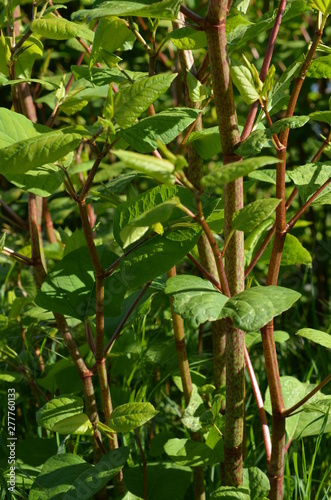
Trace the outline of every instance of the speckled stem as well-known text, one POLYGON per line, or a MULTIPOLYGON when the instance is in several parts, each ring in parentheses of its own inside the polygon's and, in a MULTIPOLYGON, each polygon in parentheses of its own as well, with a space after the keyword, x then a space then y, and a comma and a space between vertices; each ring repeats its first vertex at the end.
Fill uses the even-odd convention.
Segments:
MULTIPOLYGON (((234 152, 235 147, 240 139, 234 101, 228 56, 225 26, 228 3, 223 0, 210 0, 208 13, 206 20, 208 25, 206 32, 214 95, 223 154, 223 164, 241 160, 234 152)), ((224 441, 225 451, 224 474, 224 484, 236 486, 242 484, 243 438, 244 403, 244 333, 233 327, 231 320, 226 320, 224 325, 226 329, 226 406, 224 441)), ((238 293, 244 289, 244 246, 243 233, 236 231, 229 242, 225 255, 225 267, 231 295, 238 293)), ((243 186, 242 179, 237 180, 224 186, 225 232, 225 240, 230 233, 233 213, 243 207, 243 186)))

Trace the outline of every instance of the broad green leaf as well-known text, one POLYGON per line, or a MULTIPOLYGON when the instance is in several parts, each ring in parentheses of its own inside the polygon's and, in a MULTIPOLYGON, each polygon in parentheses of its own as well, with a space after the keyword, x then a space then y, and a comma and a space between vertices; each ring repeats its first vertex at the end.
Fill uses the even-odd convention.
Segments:
POLYGON ((308 328, 304 328, 299 330, 296 334, 311 341, 312 341, 329 349, 331 349, 331 335, 325 332, 318 330, 308 328))
MULTIPOLYGON (((55 265, 44 281, 36 299, 37 305, 46 309, 52 311, 82 320, 88 316, 95 314, 95 280, 94 271, 90 256, 85 241, 83 245, 68 253, 65 253, 63 259, 55 265)), ((111 309, 115 315, 120 313, 121 307, 125 292, 125 286, 123 281, 115 292, 109 279, 105 280, 105 300, 108 306, 111 304, 111 309)), ((107 268, 119 257, 102 246, 103 247, 97 248, 102 265, 107 268)), ((79 239, 79 233, 77 230, 70 238, 74 240, 79 239)))
POLYGON ((112 53, 122 46, 125 41, 131 36, 131 32, 127 26, 127 23, 123 20, 116 17, 104 17, 99 21, 92 47, 89 65, 90 70, 98 60, 102 49, 109 53, 112 53))
POLYGON ((276 316, 289 309, 302 295, 297 292, 283 287, 275 286, 267 286, 263 287, 253 287, 244 291, 228 300, 221 311, 220 318, 231 317, 235 326, 240 329, 249 332, 259 330, 276 316))
POLYGON ((168 74, 164 73, 150 77, 142 78, 128 87, 118 92, 114 98, 114 105, 115 111, 114 118, 120 127, 125 128, 129 126, 157 99, 167 91, 177 74, 168 74))
POLYGON ((242 209, 234 214, 233 219, 232 225, 232 229, 236 229, 241 231, 250 232, 257 226, 271 215, 279 204, 281 200, 274 198, 267 199, 257 200, 247 205, 242 209))
POLYGON ((281 131, 286 129, 287 128, 294 129, 302 127, 308 122, 310 117, 308 116, 302 115, 300 116, 294 116, 286 118, 281 119, 274 123, 270 129, 268 130, 269 134, 277 134, 281 131))
POLYGON ((205 443, 194 441, 190 439, 181 439, 175 438, 169 440, 164 446, 164 450, 172 461, 181 465, 193 467, 211 465, 216 464, 220 462, 219 456, 208 446, 205 443))
POLYGON ((127 432, 141 426, 150 420, 158 413, 153 406, 149 403, 128 403, 119 406, 113 410, 107 425, 115 432, 127 432))
POLYGON ((43 17, 45 18, 36 19, 32 21, 30 28, 32 32, 47 39, 60 40, 66 40, 72 38, 80 37, 90 42, 92 42, 94 38, 94 32, 85 26, 69 21, 61 17, 43 17))
MULTIPOLYGON (((311 113, 309 116, 311 120, 316 121, 320 121, 328 124, 331 125, 331 111, 316 111, 318 112, 311 113)), ((331 60, 330 58, 330 62, 331 64, 331 60)))
MULTIPOLYGON (((312 263, 312 258, 309 252, 303 246, 299 240, 294 236, 288 233, 286 236, 281 262, 281 266, 286 266, 297 265, 302 264, 311 267, 312 263)), ((273 239, 264 253, 260 260, 261 263, 269 262, 271 255, 273 239)))
POLYGON ((209 89, 204 86, 188 69, 187 71, 187 85, 188 87, 190 100, 193 102, 200 102, 205 99, 209 97, 210 93, 209 89))
POLYGON ((255 467, 243 468, 243 485, 250 489, 250 500, 260 500, 267 497, 270 489, 270 485, 269 480, 265 473, 262 472, 259 468, 255 467))
POLYGON ((218 499, 227 500, 235 500, 233 499, 242 500, 251 500, 251 497, 249 488, 243 486, 239 486, 238 488, 230 486, 223 486, 213 491, 210 497, 210 500, 218 499))
POLYGON ((273 145, 267 135, 267 130, 254 130, 245 141, 241 143, 239 147, 236 149, 236 153, 242 156, 248 156, 254 154, 260 153, 261 150, 266 147, 270 147, 273 145))
POLYGON ((207 128, 200 131, 192 132, 188 140, 188 144, 192 143, 194 148, 197 152, 201 158, 206 160, 211 158, 222 151, 222 146, 221 146, 219 130, 218 126, 214 126, 216 127, 207 128))
POLYGON ((322 13, 322 14, 329 15, 331 11, 331 1, 329 0, 309 0, 308 3, 308 5, 312 7, 314 9, 322 13))
POLYGON ((46 403, 43 407, 38 410, 37 415, 37 424, 49 430, 53 431, 55 426, 59 424, 63 420, 67 419, 70 417, 76 416, 83 413, 83 401, 80 397, 76 396, 61 396, 53 399, 46 403))
MULTIPOLYGON (((288 172, 289 176, 293 181, 298 190, 302 202, 305 203, 317 190, 320 187, 331 177, 331 162, 321 162, 317 163, 310 163, 296 168, 292 171, 288 172)), ((329 184, 322 192, 320 196, 313 202, 315 204, 322 203, 322 196, 329 194, 331 190, 331 186, 329 184)), ((327 198, 324 202, 328 203, 327 198)))
MULTIPOLYGON (((262 341, 262 336, 260 332, 247 332, 245 336, 245 342, 247 349, 249 349, 257 344, 261 343, 262 341)), ((282 343, 288 340, 289 340, 290 337, 288 333, 284 331, 283 331, 278 330, 274 331, 274 338, 275 342, 282 343)))
POLYGON ((29 496, 29 500, 43 500, 55 498, 60 498, 64 500, 79 500, 91 498, 103 488, 115 475, 119 473, 128 458, 129 452, 128 448, 121 447, 121 449, 111 451, 106 454, 101 459, 95 466, 89 464, 77 455, 71 454, 56 455, 47 460, 43 467, 41 472, 34 483, 29 496))
MULTIPOLYGON (((297 412, 286 419, 286 431, 289 439, 297 439, 303 437, 317 435, 320 431, 324 416, 325 409, 323 402, 328 405, 330 401, 330 397, 319 392, 312 397, 307 404, 301 408, 306 411, 297 412), (320 405, 320 411, 316 411, 315 403, 320 405)), ((281 376, 281 384, 285 408, 288 409, 301 400, 315 388, 315 385, 308 383, 310 382, 303 383, 293 377, 287 376, 281 376)), ((272 412, 269 389, 267 388, 264 408, 270 415, 272 412)), ((329 416, 326 427, 323 431, 326 433, 331 431, 331 416, 329 416)))
POLYGON ((54 165, 44 165, 19 175, 9 172, 6 173, 6 178, 16 186, 25 191, 27 191, 42 197, 47 197, 54 193, 61 185, 64 179, 64 173, 62 169, 54 165))
POLYGON ((214 321, 219 318, 223 307, 229 298, 222 294, 208 281, 194 276, 184 275, 180 275, 167 280, 165 292, 173 297, 174 300, 173 305, 175 312, 179 314, 189 322, 193 328, 197 328, 201 324, 207 321, 214 321))
POLYGON ((73 133, 64 133, 60 130, 54 132, 44 133, 37 136, 14 143, 7 147, 0 149, 0 171, 5 177, 8 171, 9 175, 13 171, 17 174, 22 174, 47 163, 51 163, 56 162, 75 149, 81 141, 81 135, 73 133))
POLYGON ((107 0, 109 1, 99 3, 97 8, 89 10, 79 10, 72 15, 73 20, 79 20, 86 19, 91 20, 111 16, 120 16, 124 17, 131 16, 136 16, 152 18, 175 19, 177 16, 181 2, 180 0, 145 1, 143 0, 139 1, 131 0, 124 1, 112 0, 107 0))
MULTIPOLYGON (((147 500, 158 500, 181 499, 185 498, 187 490, 192 483, 193 475, 190 468, 164 461, 160 462, 148 463, 146 468, 148 489, 147 500)), ((144 498, 143 482, 141 479, 144 473, 142 465, 125 468, 123 472, 125 484, 130 491, 139 497, 144 498)))
POLYGON ((327 79, 331 78, 331 55, 326 55, 328 56, 322 56, 312 61, 307 73, 307 77, 313 78, 320 79, 326 78, 327 79))
POLYGON ((236 162, 227 164, 214 169, 212 173, 202 178, 202 185, 209 187, 221 186, 225 184, 233 181, 241 177, 245 176, 249 173, 266 165, 273 164, 279 162, 277 158, 269 156, 262 156, 260 157, 244 159, 244 160, 240 162, 236 162))
POLYGON ((231 74, 232 80, 239 92, 245 103, 249 105, 253 103, 258 100, 260 96, 259 91, 256 87, 251 71, 243 64, 237 61, 233 60, 231 62, 231 74))
POLYGON ((169 38, 176 47, 180 50, 195 50, 200 49, 206 47, 207 43, 206 34, 202 31, 198 31, 192 28, 188 27, 184 27, 173 31, 169 34, 167 38, 169 38))
POLYGON ((66 435, 71 434, 92 436, 94 434, 94 430, 92 424, 89 419, 84 413, 79 413, 81 414, 74 415, 70 417, 59 420, 58 422, 52 425, 52 430, 60 434, 64 434, 66 435))
POLYGON ((127 167, 149 176, 162 183, 167 185, 171 185, 175 183, 176 178, 174 174, 175 166, 170 161, 163 159, 123 150, 113 150, 113 154, 119 158, 127 167))
MULTIPOLYGON (((285 408, 289 408, 304 397, 307 393, 307 384, 302 383, 294 377, 286 376, 280 377, 283 397, 285 408)), ((300 414, 298 413, 286 419, 286 431, 288 440, 292 440, 294 436, 300 418, 300 414)), ((264 407, 266 411, 270 414, 272 414, 272 410, 270 396, 269 387, 266 392, 265 399, 264 407)))
POLYGON ((132 230, 136 230, 138 228, 152 229, 160 234, 164 232, 162 224, 168 221, 171 215, 180 202, 179 198, 175 197, 147 211, 141 215, 131 220, 131 222, 121 230, 120 237, 123 242, 124 249, 129 244, 133 242, 130 237, 132 230))
POLYGON ((121 131, 120 134, 130 146, 140 153, 150 153, 158 147, 157 140, 160 140, 163 144, 167 144, 171 142, 193 122, 199 115, 199 111, 188 108, 172 108, 150 117, 145 118, 132 126, 121 131))
MULTIPOLYGON (((21 140, 31 138, 40 135, 40 132, 37 125, 32 122, 27 118, 23 115, 12 111, 6 108, 0 108, 0 148, 3 148, 21 140)), ((49 131, 52 129, 48 129, 49 131)))

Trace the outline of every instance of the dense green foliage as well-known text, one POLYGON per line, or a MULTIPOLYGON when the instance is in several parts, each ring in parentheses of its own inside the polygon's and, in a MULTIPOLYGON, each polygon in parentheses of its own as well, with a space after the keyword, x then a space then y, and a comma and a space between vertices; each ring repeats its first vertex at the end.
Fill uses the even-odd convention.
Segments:
MULTIPOLYGON (((215 106, 218 88, 212 84, 206 34, 198 23, 207 16, 208 2, 195 0, 184 3, 201 18, 180 15, 181 0, 143 0, 0 2, 0 164, 2 229, 0 263, 0 478, 1 498, 109 498, 165 500, 233 498, 262 500, 270 494, 268 455, 255 398, 257 389, 262 395, 269 425, 276 404, 268 387, 268 361, 261 345, 266 326, 273 320, 284 409, 291 408, 331 374, 330 298, 331 272, 331 151, 330 56, 328 19, 331 3, 326 0, 291 0, 285 9, 268 73, 260 79, 266 48, 277 15, 278 3, 241 0, 233 1, 226 23, 227 44, 240 134, 244 128, 251 104, 260 103, 253 131, 228 155, 223 156, 215 106), (222 324, 245 332, 245 342, 257 380, 253 391, 251 378, 245 373, 243 465, 239 486, 224 479, 226 403, 233 396, 225 390, 225 374, 217 376, 217 357, 214 324, 222 324), (245 288, 229 296, 222 271, 224 255, 235 234, 244 234, 245 288), (293 113, 285 115, 290 96, 309 49, 316 39, 318 15, 324 38, 317 45, 293 113), (288 231, 280 255, 276 283, 268 282, 279 231, 271 232, 288 197, 286 218, 288 231), (228 215, 226 187, 243 178, 244 207, 228 215), (290 130, 282 201, 280 195, 281 141, 290 130), (255 255, 269 234, 269 242, 259 260, 255 255), (10 463, 11 442, 15 459, 10 463)), ((330 499, 331 387, 327 385, 286 416, 286 450, 284 472, 284 499, 330 499)))

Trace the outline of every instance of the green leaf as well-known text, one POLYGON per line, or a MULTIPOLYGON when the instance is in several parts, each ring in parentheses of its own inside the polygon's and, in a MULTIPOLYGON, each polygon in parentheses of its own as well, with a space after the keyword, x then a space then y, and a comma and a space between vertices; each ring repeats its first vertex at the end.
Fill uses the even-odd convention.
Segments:
POLYGON ((188 27, 184 27, 173 31, 166 37, 172 41, 172 43, 180 50, 197 50, 203 48, 207 46, 207 41, 205 33, 202 31, 198 31, 192 28, 188 27))
POLYGON ((164 73, 150 77, 142 78, 128 87, 120 91, 115 95, 114 100, 115 113, 114 118, 120 127, 125 128, 129 126, 157 99, 167 91, 177 74, 164 73))
POLYGON ((128 458, 129 452, 128 448, 121 447, 120 449, 111 451, 104 455, 98 463, 94 466, 87 463, 77 455, 70 454, 56 455, 48 460, 44 465, 40 474, 34 483, 29 496, 30 500, 44 500, 54 498, 61 498, 64 500, 78 500, 91 498, 103 488, 113 477, 119 473, 128 458))
POLYGON ((331 78, 331 55, 327 55, 329 56, 322 56, 312 61, 307 73, 307 77, 313 78, 320 79, 326 78, 327 79, 331 78))
POLYGON ((274 123, 270 129, 268 131, 270 135, 275 134, 279 134, 279 132, 286 129, 287 128, 294 129, 302 127, 308 122, 310 118, 309 116, 302 115, 300 116, 294 116, 278 120, 278 121, 274 123))
POLYGON ((236 149, 236 153, 242 156, 248 156, 254 154, 260 153, 264 147, 271 147, 272 144, 267 136, 267 130, 255 130, 249 135, 247 139, 240 144, 240 146, 236 149))
POLYGON ((49 430, 53 431, 55 426, 61 422, 62 420, 66 420, 70 417, 76 416, 83 413, 83 401, 80 397, 76 396, 61 396, 53 399, 46 403, 43 407, 38 410, 37 415, 37 424, 49 430))
MULTIPOLYGON (((287 234, 286 237, 282 255, 281 264, 282 266, 286 266, 297 265, 302 264, 311 267, 312 263, 312 258, 309 252, 303 246, 299 240, 294 236, 290 234, 287 234)), ((261 258, 260 262, 266 263, 269 262, 271 255, 273 239, 261 258)))
POLYGON ((75 149, 81 141, 81 135, 73 133, 67 134, 60 130, 54 132, 44 133, 37 136, 14 143, 7 147, 0 149, 0 173, 5 176, 13 170, 16 175, 25 173, 44 164, 56 162, 75 149))
POLYGON ((120 16, 124 17, 131 16, 135 16, 152 18, 175 19, 177 16, 181 2, 180 0, 145 1, 128 0, 126 1, 111 0, 99 3, 97 8, 89 10, 79 10, 72 15, 73 20, 89 19, 87 20, 99 19, 103 17, 114 16, 120 16))
MULTIPOLYGON (((296 169, 287 173, 293 181, 298 190, 302 202, 305 203, 317 190, 320 187, 331 177, 331 162, 321 162, 317 163, 310 163, 296 168, 296 169)), ((329 184, 313 203, 315 204, 324 203, 322 198, 330 194, 331 187, 329 184)), ((324 198, 326 203, 328 203, 327 199, 324 198)))
POLYGON ((116 17, 104 17, 99 21, 92 47, 89 65, 89 69, 91 69, 99 59, 102 50, 103 50, 109 53, 113 53, 124 44, 127 39, 131 36, 131 32, 127 26, 127 23, 123 20, 116 17))
POLYGON ((279 79, 275 84, 269 93, 268 98, 268 110, 270 111, 274 108, 283 100, 284 96, 293 80, 298 74, 302 66, 304 59, 304 54, 293 63, 286 69, 279 79))
POLYGON ((60 434, 64 434, 66 435, 71 434, 92 436, 94 434, 94 430, 92 424, 87 416, 83 413, 73 416, 61 420, 57 423, 52 426, 52 430, 60 434))
MULTIPOLYGON (((249 349, 257 344, 262 343, 262 336, 260 332, 250 332, 245 334, 245 342, 247 349, 249 349)), ((289 340, 290 337, 288 333, 283 331, 277 330, 275 331, 274 332, 274 338, 275 342, 282 343, 288 340, 289 340)))
MULTIPOLYGON (((316 121, 320 121, 328 124, 331 125, 331 111, 316 111, 318 112, 311 113, 309 116, 311 120, 316 121)), ((330 62, 331 64, 331 60, 330 58, 330 62)))
POLYGON ((113 410, 107 425, 115 432, 127 432, 141 426, 150 420, 158 413, 153 406, 149 403, 128 403, 119 406, 113 410))
POLYGON ((329 349, 331 349, 331 335, 325 332, 318 330, 308 328, 304 328, 299 330, 296 334, 311 341, 312 341, 329 349))
POLYGON ((21 382, 23 378, 23 375, 19 373, 15 372, 8 371, 4 372, 0 372, 0 381, 6 382, 11 384, 16 383, 14 384, 21 382))
POLYGON ((136 124, 121 131, 120 134, 132 148, 141 153, 150 153, 158 147, 157 140, 160 140, 163 144, 167 144, 172 141, 192 123, 199 115, 199 111, 188 108, 171 108, 153 116, 142 119, 136 124))
POLYGON ((194 148, 197 152, 201 158, 206 160, 211 158, 222 151, 222 146, 221 146, 219 130, 218 126, 214 126, 216 127, 207 128, 200 131, 192 132, 187 142, 188 144, 192 143, 194 148))
POLYGON ((187 85, 188 87, 190 100, 193 102, 200 102, 205 99, 209 97, 210 93, 209 89, 204 86, 188 69, 187 71, 187 85))
POLYGON ((249 488, 242 486, 240 486, 237 488, 230 486, 223 486, 213 491, 215 492, 211 493, 210 499, 212 500, 220 498, 220 499, 227 500, 231 500, 235 499, 240 500, 251 500, 250 492, 249 488))
POLYGON ((326 15, 329 15, 331 11, 331 1, 329 0, 309 0, 308 3, 308 5, 312 7, 314 9, 321 12, 326 15))
MULTIPOLYGON (((148 489, 147 500, 157 500, 182 499, 186 497, 186 492, 192 483, 192 471, 190 468, 163 461, 165 462, 160 462, 148 463, 146 468, 148 489)), ((144 498, 143 482, 141 479, 144 473, 142 465, 124 469, 124 480, 126 485, 129 490, 139 497, 144 498)))
POLYGON ((170 161, 163 159, 123 150, 114 150, 113 154, 119 158, 127 167, 149 176, 162 183, 167 185, 171 185, 175 183, 176 178, 174 174, 175 166, 170 161))
POLYGON ((250 489, 250 500, 260 500, 267 497, 270 489, 270 485, 268 477, 257 467, 243 468, 243 485, 250 489))
MULTIPOLYGON (((95 280, 94 271, 88 249, 85 242, 72 251, 66 251, 62 260, 55 265, 44 281, 36 299, 36 304, 45 309, 67 315, 77 319, 84 320, 87 316, 95 314, 95 280)), ((126 289, 123 281, 116 291, 112 288, 112 284, 109 279, 105 281, 105 299, 108 305, 111 302, 113 312, 119 314, 126 289)), ((111 252, 104 247, 97 248, 100 259, 105 268, 111 265, 114 261, 118 259, 118 255, 111 252)), ((69 240, 70 244, 80 240, 80 232, 76 231, 69 240)))
POLYGON ((219 456, 215 453, 213 449, 206 445, 205 443, 194 441, 190 439, 181 439, 175 438, 167 441, 167 442, 164 446, 164 450, 172 461, 181 465, 193 467, 211 465, 216 464, 220 462, 219 456))
POLYGON ((175 312, 179 314, 188 321, 193 328, 197 328, 201 324, 207 321, 214 321, 219 318, 223 307, 229 298, 222 294, 208 281, 194 276, 184 275, 168 278, 166 286, 165 293, 172 295, 174 300, 173 305, 175 312))
MULTIPOLYGON (((21 78, 30 78, 32 70, 35 60, 43 56, 44 51, 42 42, 37 38, 31 35, 23 44, 20 51, 15 67, 15 73, 16 79, 21 78)), ((17 43, 21 37, 16 37, 16 41, 17 43)))
POLYGON ((80 37, 87 40, 88 42, 92 42, 94 38, 94 32, 86 27, 59 17, 43 17, 45 18, 36 19, 32 21, 30 28, 32 32, 47 39, 60 40, 66 40, 72 38, 80 37))
POLYGON ((220 318, 231 317, 235 326, 240 329, 248 332, 258 330, 264 326, 276 316, 289 309, 302 295, 297 292, 283 287, 275 286, 268 286, 264 287, 254 287, 246 290, 228 300, 221 312, 220 318))
POLYGON ((225 165, 220 166, 212 171, 212 173, 202 178, 202 184, 206 187, 222 186, 223 185, 244 176, 253 171, 266 165, 273 164, 279 162, 277 158, 269 156, 260 156, 262 157, 251 158, 245 159, 240 162, 229 163, 225 165))
POLYGON ((249 105, 252 104, 259 99, 260 95, 250 69, 245 65, 237 61, 233 60, 231 62, 231 74, 232 80, 239 92, 245 103, 249 105))
MULTIPOLYGON (((71 70, 76 80, 83 78, 98 86, 102 86, 110 83, 127 84, 128 80, 119 69, 115 68, 101 68, 93 67, 90 71, 88 66, 76 66, 72 65, 71 70)), ((130 78, 134 81, 147 76, 147 72, 137 72, 126 70, 126 72, 130 78)))
POLYGON ((267 199, 257 200, 247 205, 242 209, 235 213, 233 217, 232 229, 236 229, 241 231, 250 232, 257 226, 271 215, 279 204, 281 200, 274 198, 267 199))
MULTIPOLYGON (((314 405, 301 408, 306 411, 297 412, 286 419, 286 432, 289 439, 296 439, 319 434, 324 417, 324 413, 322 407, 324 402, 328 404, 330 396, 319 393, 313 396, 309 401, 309 405, 314 405), (315 402, 321 405, 321 411, 316 411, 315 402)), ((301 400, 316 387, 308 382, 303 383, 293 377, 285 376, 281 376, 281 384, 285 408, 288 409, 301 400)), ((265 409, 270 415, 272 412, 269 389, 267 389, 265 399, 265 409)), ((331 431, 331 416, 329 416, 324 432, 326 433, 331 431)))

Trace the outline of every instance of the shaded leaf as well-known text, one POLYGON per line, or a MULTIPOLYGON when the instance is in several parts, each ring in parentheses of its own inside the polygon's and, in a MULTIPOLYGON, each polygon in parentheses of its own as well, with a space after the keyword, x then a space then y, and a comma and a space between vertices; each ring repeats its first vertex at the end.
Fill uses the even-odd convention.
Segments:
POLYGON ((114 97, 114 107, 115 109, 114 118, 120 127, 125 128, 129 126, 157 99, 166 92, 177 74, 165 74, 157 75, 140 79, 128 87, 121 90, 114 97))
POLYGON ((243 468, 243 485, 250 489, 250 500, 260 500, 267 497, 270 489, 270 485, 268 477, 257 467, 243 468))
POLYGON ((65 418, 56 423, 52 426, 52 430, 61 434, 71 434, 92 436, 94 434, 94 430, 92 424, 89 419, 84 413, 79 413, 81 414, 70 416, 72 417, 65 418))
POLYGON ((210 499, 212 500, 220 498, 224 500, 231 500, 235 499, 240 500, 251 500, 250 492, 249 488, 243 486, 239 486, 238 488, 230 486, 223 486, 213 491, 215 492, 211 493, 210 499))
POLYGON ((271 147, 272 144, 267 135, 267 130, 255 130, 250 134, 246 140, 242 142, 238 148, 236 149, 236 153, 243 156, 247 156, 258 153, 265 147, 271 147))
POLYGON ((89 67, 91 69, 93 65, 97 62, 102 51, 103 50, 109 53, 112 53, 122 46, 125 41, 130 38, 132 34, 125 21, 116 17, 105 17, 100 19, 95 35, 90 56, 89 67))
POLYGON ((158 413, 153 406, 149 403, 126 403, 128 404, 121 405, 114 409, 112 413, 108 422, 108 426, 115 432, 127 432, 141 426, 150 420, 158 413))
POLYGON ((331 55, 326 55, 328 56, 322 56, 312 61, 311 65, 310 65, 307 73, 307 77, 315 78, 318 79, 327 78, 327 79, 331 78, 331 55))
POLYGON ((200 131, 195 131, 191 133, 187 142, 188 144, 192 143, 194 148, 202 159, 209 159, 222 151, 222 148, 220 140, 220 136, 218 126, 214 126, 216 127, 207 128, 200 131))
MULTIPOLYGON (((311 120, 316 121, 320 121, 328 124, 331 125, 331 111, 316 111, 318 112, 311 113, 309 116, 311 120)), ((330 58, 330 62, 331 64, 331 60, 330 58)))
POLYGON ((187 85, 188 87, 190 100, 193 102, 200 102, 205 99, 209 97, 210 93, 209 89, 202 84, 188 69, 187 71, 187 85))
MULTIPOLYGON (((311 267, 312 263, 312 258, 308 250, 304 248, 300 241, 294 236, 290 234, 287 234, 286 237, 282 255, 281 264, 282 266, 286 266, 297 265, 302 264, 311 267)), ((260 260, 261 263, 269 262, 271 255, 273 240, 272 239, 266 250, 260 260)))

